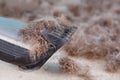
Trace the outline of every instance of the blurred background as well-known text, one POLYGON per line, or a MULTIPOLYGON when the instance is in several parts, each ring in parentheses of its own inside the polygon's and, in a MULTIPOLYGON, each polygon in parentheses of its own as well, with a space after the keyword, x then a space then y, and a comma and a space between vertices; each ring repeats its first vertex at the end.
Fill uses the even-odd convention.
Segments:
POLYGON ((90 18, 96 15, 101 15, 105 13, 110 13, 114 15, 119 15, 120 13, 120 0, 58 0, 60 1, 56 0, 0 0, 0 15, 2 16, 9 17, 22 20, 25 21, 29 21, 33 20, 37 18, 40 18, 44 16, 52 16, 56 17, 65 16, 69 21, 77 23, 83 22, 87 22, 90 18))
MULTIPOLYGON (((104 60, 112 55, 115 61, 119 59, 115 57, 117 56, 112 54, 116 52, 120 54, 120 4, 120 0, 0 0, 0 16, 6 17, 18 20, 20 20, 27 23, 31 21, 45 17, 62 17, 78 27, 78 30, 73 38, 73 40, 69 42, 65 49, 67 54, 64 55, 66 55, 72 59, 74 58, 76 62, 77 61, 83 65, 85 65, 89 66, 91 74, 92 74, 95 79, 92 80, 120 80, 120 74, 115 73, 115 74, 111 73, 107 73, 103 67, 104 66, 105 68, 106 62, 102 60, 104 60), (88 57, 85 57, 88 59, 82 58, 77 58, 73 56, 78 56, 82 54, 87 54, 88 57), (94 61, 89 60, 90 58, 93 60, 94 57, 94 61), (101 61, 96 61, 99 59, 101 61), (89 56, 88 52, 89 53, 91 54, 89 56), (110 56, 107 54, 110 53, 110 56), (105 59, 102 58, 105 57, 105 59)), ((73 76, 67 76, 54 71, 55 68, 49 69, 50 68, 56 65, 58 70, 58 63, 59 55, 64 52, 59 53, 54 56, 48 61, 47 66, 45 64, 45 67, 40 70, 29 72, 20 71, 16 66, 0 61, 0 69, 1 67, 0 74, 0 80, 9 80, 14 78, 14 80, 49 80, 91 80, 89 79, 81 79, 77 77, 77 78, 73 76), (48 68, 47 70, 46 72, 46 67, 48 68), (9 77, 4 77, 7 75, 9 77)), ((120 62, 119 65, 119 67, 116 67, 120 69, 120 62)), ((111 58, 109 58, 108 61, 110 60, 111 62, 111 58)), ((118 66, 118 65, 114 65, 117 66, 118 66)))

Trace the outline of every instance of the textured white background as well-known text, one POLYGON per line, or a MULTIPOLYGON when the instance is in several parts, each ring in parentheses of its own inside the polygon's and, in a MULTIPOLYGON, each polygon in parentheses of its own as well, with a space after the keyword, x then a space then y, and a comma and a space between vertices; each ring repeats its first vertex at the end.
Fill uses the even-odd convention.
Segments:
MULTIPOLYGON (((16 66, 2 61, 0 61, 0 80, 84 80, 76 76, 66 75, 65 75, 61 73, 59 73, 59 69, 58 60, 61 56, 65 56, 60 54, 62 54, 65 52, 61 52, 57 51, 59 52, 55 53, 53 57, 52 56, 48 62, 47 60, 47 62, 41 69, 35 70, 22 70, 16 66)), ((104 68, 104 63, 101 61, 89 61, 84 59, 80 59, 78 60, 77 58, 77 62, 85 66, 89 66, 90 68, 90 72, 93 77, 94 80, 120 80, 120 73, 107 73, 103 70, 104 68)))

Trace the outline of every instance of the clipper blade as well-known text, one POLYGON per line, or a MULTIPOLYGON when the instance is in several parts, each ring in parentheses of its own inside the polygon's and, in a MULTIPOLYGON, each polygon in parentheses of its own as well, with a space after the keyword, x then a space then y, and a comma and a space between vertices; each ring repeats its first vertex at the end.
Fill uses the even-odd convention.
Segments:
POLYGON ((37 55, 35 60, 34 61, 31 57, 29 51, 30 53, 30 50, 29 45, 22 43, 19 39, 19 38, 18 34, 20 29, 24 28, 27 24, 17 21, 5 18, 0 18, 0 59, 7 62, 12 63, 21 67, 21 68, 28 69, 37 68, 35 67, 40 68, 53 54, 67 42, 68 42, 68 41, 76 30, 78 28, 74 27, 65 27, 61 29, 57 29, 51 30, 43 29, 41 32, 43 36, 47 41, 49 46, 49 49, 44 53, 38 56, 37 55))

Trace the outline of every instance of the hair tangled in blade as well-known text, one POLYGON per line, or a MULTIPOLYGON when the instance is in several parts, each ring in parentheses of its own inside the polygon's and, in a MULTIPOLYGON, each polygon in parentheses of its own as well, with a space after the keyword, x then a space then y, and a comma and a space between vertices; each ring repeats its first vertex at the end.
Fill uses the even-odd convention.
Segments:
POLYGON ((49 48, 49 46, 47 41, 43 36, 40 31, 44 29, 52 30, 57 28, 59 25, 56 20, 57 19, 51 18, 46 19, 48 18, 43 18, 39 20, 37 20, 31 23, 25 28, 20 31, 20 35, 23 41, 24 42, 30 44, 31 50, 30 48, 30 53, 34 55, 39 55, 46 52, 49 48))

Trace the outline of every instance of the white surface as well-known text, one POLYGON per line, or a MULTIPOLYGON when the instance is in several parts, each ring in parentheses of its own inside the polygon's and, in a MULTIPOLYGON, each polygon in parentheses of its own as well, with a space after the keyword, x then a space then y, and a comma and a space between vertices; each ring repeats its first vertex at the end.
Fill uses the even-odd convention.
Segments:
MULTIPOLYGON (((76 76, 66 75, 65 75, 61 73, 59 73, 58 59, 59 59, 61 54, 64 54, 64 52, 57 52, 53 57, 52 56, 48 62, 47 60, 47 62, 41 69, 37 70, 27 70, 29 71, 22 70, 16 66, 2 61, 0 61, 0 80, 83 80, 76 76)), ((75 58, 76 62, 77 62, 83 65, 84 66, 89 66, 90 68, 90 72, 92 75, 94 80, 120 80, 120 73, 112 73, 114 74, 107 73, 102 69, 104 69, 103 64, 105 64, 101 61, 90 61, 83 59, 78 59, 76 60, 75 58)))

